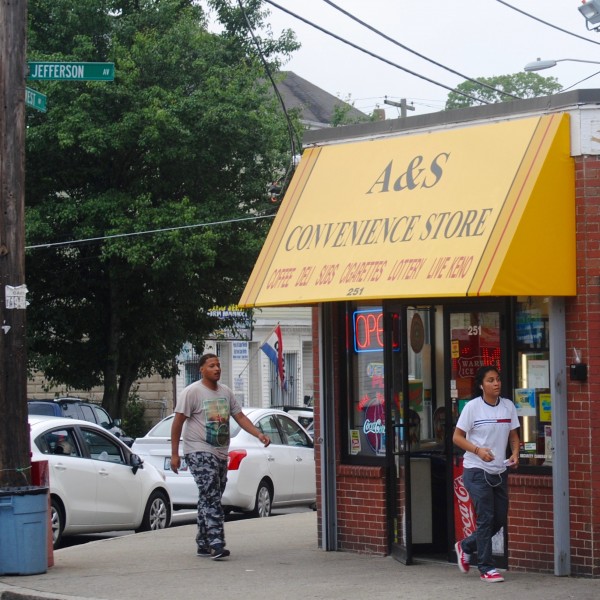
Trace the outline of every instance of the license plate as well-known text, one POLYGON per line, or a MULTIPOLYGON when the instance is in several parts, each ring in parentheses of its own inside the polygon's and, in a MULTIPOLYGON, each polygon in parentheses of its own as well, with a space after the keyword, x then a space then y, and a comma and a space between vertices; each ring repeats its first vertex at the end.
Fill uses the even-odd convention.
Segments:
MULTIPOLYGON (((164 470, 167 471, 171 471, 171 458, 169 457, 165 457, 164 462, 164 470)), ((179 472, 188 470, 188 467, 185 458, 181 458, 180 468, 178 470, 179 472)))

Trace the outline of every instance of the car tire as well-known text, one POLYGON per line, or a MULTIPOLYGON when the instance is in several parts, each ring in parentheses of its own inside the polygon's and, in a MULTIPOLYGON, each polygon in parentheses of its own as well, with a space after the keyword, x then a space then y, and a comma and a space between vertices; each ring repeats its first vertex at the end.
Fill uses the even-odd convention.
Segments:
POLYGON ((152 493, 147 503, 141 525, 136 531, 148 531, 168 528, 171 520, 171 507, 167 496, 164 492, 156 490, 152 493))
POLYGON ((264 478, 260 483, 256 495, 255 506, 251 514, 256 517, 269 517, 271 513, 273 497, 273 492, 270 483, 264 478))
POLYGON ((65 514, 64 509, 60 501, 53 497, 51 499, 50 513, 53 545, 53 549, 59 548, 60 546, 65 525, 65 514))

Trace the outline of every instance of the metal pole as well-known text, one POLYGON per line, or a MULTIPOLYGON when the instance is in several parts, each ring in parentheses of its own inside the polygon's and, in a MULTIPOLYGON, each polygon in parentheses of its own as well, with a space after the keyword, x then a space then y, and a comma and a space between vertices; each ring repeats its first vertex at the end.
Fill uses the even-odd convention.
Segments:
POLYGON ((552 442, 554 447, 552 457, 553 495, 554 549, 554 572, 556 576, 567 576, 571 574, 570 529, 570 511, 568 441, 567 382, 566 367, 567 362, 565 342, 566 338, 565 307, 564 299, 552 297, 550 301, 550 319, 549 323, 550 341, 550 352, 552 412, 552 442))

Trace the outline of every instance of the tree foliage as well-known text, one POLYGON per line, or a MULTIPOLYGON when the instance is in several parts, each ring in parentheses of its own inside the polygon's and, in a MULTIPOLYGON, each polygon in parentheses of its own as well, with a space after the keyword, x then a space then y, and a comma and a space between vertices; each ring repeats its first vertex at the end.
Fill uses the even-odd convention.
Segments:
MULTIPOLYGON (((495 103, 508 101, 516 99, 506 94, 511 94, 522 99, 550 95, 558 92, 563 88, 555 77, 545 77, 533 72, 520 72, 514 74, 489 77, 479 77, 478 81, 496 88, 493 91, 469 80, 457 85, 456 90, 487 103, 495 103)), ((455 92, 449 92, 445 109, 463 108, 475 105, 477 101, 455 92)))
MULTIPOLYGON (((104 385, 103 405, 115 416, 121 416, 132 384, 138 379, 156 372, 166 377, 174 374, 174 359, 185 340, 200 345, 217 324, 207 313, 214 306, 237 302, 272 220, 255 218, 274 212, 265 187, 290 163, 286 125, 264 80, 264 69, 249 40, 240 11, 231 2, 215 0, 209 3, 224 19, 224 30, 219 35, 207 32, 205 14, 195 0, 29 0, 28 60, 115 62, 114 82, 35 81, 35 88, 47 95, 48 113, 28 112, 26 150, 27 185, 26 210, 29 360, 31 368, 41 369, 50 382, 81 390, 104 385)), ((296 46, 288 33, 278 40, 265 35, 263 51, 274 67, 296 46)), ((254 26, 261 24, 260 1, 243 3, 254 26)))

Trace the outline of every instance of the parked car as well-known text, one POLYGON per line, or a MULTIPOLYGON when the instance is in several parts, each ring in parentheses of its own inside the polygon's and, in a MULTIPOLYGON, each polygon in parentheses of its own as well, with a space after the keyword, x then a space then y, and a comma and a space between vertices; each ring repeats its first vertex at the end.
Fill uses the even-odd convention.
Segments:
MULTIPOLYGON (((228 461, 228 480, 222 501, 225 511, 248 512, 260 517, 270 516, 272 508, 296 505, 314 506, 316 501, 316 479, 313 440, 298 422, 283 411, 274 409, 245 408, 244 412, 255 426, 270 437, 272 443, 266 448, 253 436, 241 429, 234 419, 230 419, 231 440, 228 461)), ((147 435, 135 440, 132 450, 159 469, 163 470, 175 508, 196 507, 198 498, 198 491, 195 483, 183 460, 179 474, 174 474, 170 469, 171 443, 171 427, 173 415, 169 415, 149 431, 147 435)), ((180 456, 184 455, 180 446, 180 456)))
POLYGON ((172 510, 172 502, 163 475, 150 464, 146 464, 121 441, 101 426, 90 422, 69 418, 38 415, 30 415, 31 461, 47 460, 49 465, 52 533, 54 548, 59 547, 63 535, 124 530, 135 530, 140 531, 162 529, 170 525, 172 510))
POLYGON ((127 445, 131 446, 133 442, 133 438, 127 436, 120 426, 122 421, 118 419, 113 420, 105 409, 96 404, 85 401, 79 398, 71 397, 62 397, 53 399, 32 399, 28 400, 28 413, 31 414, 67 417, 89 421, 100 425, 118 437, 127 445))

